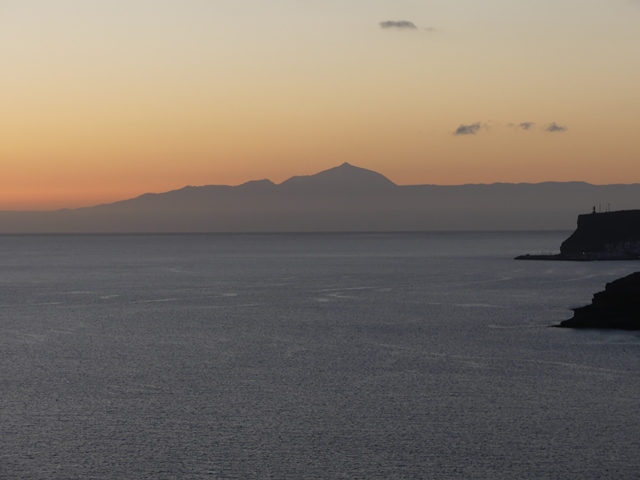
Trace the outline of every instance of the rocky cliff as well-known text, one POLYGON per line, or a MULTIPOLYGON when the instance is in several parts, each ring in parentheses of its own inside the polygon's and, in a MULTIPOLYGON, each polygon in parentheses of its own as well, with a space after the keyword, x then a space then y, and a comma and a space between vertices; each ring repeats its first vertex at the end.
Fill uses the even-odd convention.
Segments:
POLYGON ((601 253, 621 257, 636 258, 640 257, 640 210, 626 210, 620 211, 579 215, 577 228, 573 234, 561 244, 560 251, 562 255, 571 255, 587 253, 601 253))
POLYGON ((604 291, 595 294, 590 305, 573 309, 575 315, 571 319, 561 322, 560 327, 569 328, 600 328, 613 329, 640 330, 640 271, 606 284, 604 291))

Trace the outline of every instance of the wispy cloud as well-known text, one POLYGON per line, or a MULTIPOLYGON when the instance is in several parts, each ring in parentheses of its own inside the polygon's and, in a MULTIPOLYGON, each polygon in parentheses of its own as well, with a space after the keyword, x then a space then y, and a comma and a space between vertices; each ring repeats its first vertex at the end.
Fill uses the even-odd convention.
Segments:
POLYGON ((568 129, 566 126, 557 124, 556 122, 553 122, 549 124, 544 126, 543 129, 544 131, 552 133, 558 132, 561 133, 567 131, 568 129))
POLYGON ((466 125, 462 124, 455 130, 453 134, 454 136, 467 135, 475 135, 479 131, 482 126, 481 122, 474 122, 476 123, 466 125))
POLYGON ((532 129, 535 125, 535 122, 528 121, 526 122, 522 122, 516 126, 519 128, 523 130, 528 130, 532 129))
MULTIPOLYGON (((476 135, 480 130, 489 128, 490 123, 479 122, 468 124, 460 124, 457 129, 453 133, 454 136, 469 135, 476 135)), ((530 131, 534 131, 534 127, 536 127, 537 123, 533 121, 524 121, 526 122, 513 123, 513 122, 505 124, 492 124, 498 127, 505 126, 515 130, 530 131)), ((568 130, 567 126, 559 124, 556 122, 552 122, 539 127, 539 130, 544 132, 555 133, 562 133, 568 130)))
POLYGON ((395 21, 391 20, 379 22, 379 26, 384 29, 391 29, 412 30, 416 30, 417 26, 412 22, 404 20, 395 21))

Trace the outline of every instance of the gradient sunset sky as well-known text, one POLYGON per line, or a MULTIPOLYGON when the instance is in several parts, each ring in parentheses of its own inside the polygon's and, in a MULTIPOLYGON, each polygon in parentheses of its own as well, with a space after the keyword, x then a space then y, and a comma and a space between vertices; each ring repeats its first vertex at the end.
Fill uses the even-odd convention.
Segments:
POLYGON ((640 182, 640 0, 0 0, 0 210, 50 209, 93 205, 192 185, 237 184, 266 177, 278 183, 293 175, 311 174, 347 162, 377 171, 399 184, 447 184, 581 180, 596 184, 640 182))

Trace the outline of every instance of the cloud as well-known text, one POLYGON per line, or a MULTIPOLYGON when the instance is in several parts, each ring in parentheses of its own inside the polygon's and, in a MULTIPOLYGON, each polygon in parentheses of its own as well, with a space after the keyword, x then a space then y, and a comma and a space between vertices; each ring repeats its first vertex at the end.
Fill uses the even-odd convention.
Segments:
POLYGON ((543 129, 544 131, 553 133, 556 132, 564 132, 568 130, 567 126, 557 124, 556 122, 553 122, 549 124, 544 126, 543 129))
POLYGON ((462 124, 457 128, 453 134, 454 136, 465 135, 473 135, 477 133, 477 132, 482 126, 481 122, 477 122, 472 124, 466 125, 462 124))
POLYGON ((530 130, 534 125, 535 127, 535 122, 532 122, 528 121, 526 122, 521 122, 521 123, 517 125, 517 127, 523 130, 530 130))
POLYGON ((505 125, 509 127, 517 129, 526 130, 531 130, 536 124, 535 122, 531 121, 525 121, 527 122, 513 123, 509 123, 505 125))
POLYGON ((391 20, 379 22, 379 26, 384 29, 393 29, 412 30, 416 30, 417 26, 412 22, 404 20, 395 21, 391 20))

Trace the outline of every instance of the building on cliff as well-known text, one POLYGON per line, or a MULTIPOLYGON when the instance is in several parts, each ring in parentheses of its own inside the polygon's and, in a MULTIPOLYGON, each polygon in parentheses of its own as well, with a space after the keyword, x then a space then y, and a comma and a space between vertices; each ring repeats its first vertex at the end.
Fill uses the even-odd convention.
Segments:
POLYGON ((614 258, 640 258, 640 210, 619 211, 585 214, 578 216, 577 228, 572 235, 562 243, 560 249, 561 255, 569 256, 576 255, 585 255, 603 259, 614 258))
POLYGON ((523 255, 515 258, 519 260, 567 260, 571 261, 592 260, 621 260, 640 259, 640 210, 626 210, 622 211, 610 211, 578 215, 577 228, 560 246, 560 254, 552 255, 523 255))

